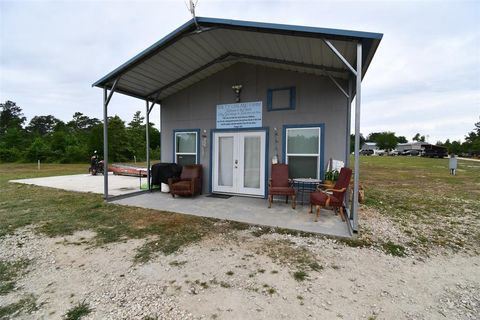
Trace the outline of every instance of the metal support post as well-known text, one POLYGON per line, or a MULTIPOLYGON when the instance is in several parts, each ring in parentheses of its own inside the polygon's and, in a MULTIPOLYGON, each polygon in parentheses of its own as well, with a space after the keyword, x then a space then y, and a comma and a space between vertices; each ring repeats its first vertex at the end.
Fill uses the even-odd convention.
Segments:
MULTIPOLYGON (((346 146, 345 167, 349 167, 350 165, 350 139, 351 129, 350 131, 351 123, 351 106, 352 86, 352 82, 351 77, 349 77, 348 81, 348 85, 347 106, 346 104, 347 109, 346 124, 347 122, 346 135, 346 146)), ((346 197, 345 198, 345 207, 349 209, 350 201, 350 197, 348 196, 346 197)), ((348 185, 346 194, 349 195, 350 193, 350 188, 348 185)), ((351 212, 350 214, 349 219, 351 218, 351 212)), ((348 213, 351 210, 347 210, 348 213)))
POLYGON ((357 44, 357 59, 356 82, 356 87, 355 110, 355 148, 354 171, 354 185, 352 207, 353 221, 353 225, 352 227, 354 231, 358 231, 358 209, 359 205, 358 203, 359 181, 359 160, 360 138, 360 118, 361 96, 362 67, 362 45, 359 41, 357 44))
POLYGON ((160 102, 159 105, 159 135, 160 139, 159 144, 160 152, 159 157, 161 163, 162 160, 162 155, 161 157, 162 151, 162 108, 160 102))
POLYGON ((118 77, 114 82, 112 86, 109 94, 108 94, 106 85, 104 88, 103 103, 103 110, 104 120, 103 124, 104 146, 104 199, 108 202, 108 164, 109 166, 108 157, 108 105, 114 93, 119 80, 118 77))
POLYGON ((103 124, 104 146, 104 181, 104 199, 108 201, 108 145, 108 111, 107 113, 109 99, 108 98, 107 93, 107 89, 108 88, 104 87, 103 104, 103 116, 104 120, 103 124))
MULTIPOLYGON (((151 182, 150 175, 150 146, 149 127, 149 116, 151 109, 148 100, 146 100, 146 148, 147 168, 147 184, 149 192, 151 189, 150 180, 151 182)), ((153 105, 152 103, 152 107, 153 109, 153 105)))

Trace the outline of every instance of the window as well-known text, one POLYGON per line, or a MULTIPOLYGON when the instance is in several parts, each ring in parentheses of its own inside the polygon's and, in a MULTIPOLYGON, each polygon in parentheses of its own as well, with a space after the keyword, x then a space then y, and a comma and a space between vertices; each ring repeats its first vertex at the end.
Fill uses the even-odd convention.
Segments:
POLYGON ((285 161, 289 166, 289 178, 312 178, 319 179, 322 160, 321 144, 322 138, 322 125, 306 127, 284 126, 284 140, 286 144, 285 149, 285 161))
POLYGON ((295 87, 289 87, 285 88, 269 89, 267 92, 267 111, 290 110, 294 110, 296 105, 296 91, 295 87))
POLYGON ((175 163, 176 163, 182 166, 192 164, 197 164, 199 160, 198 147, 199 133, 199 129, 194 131, 175 131, 174 135, 175 163))

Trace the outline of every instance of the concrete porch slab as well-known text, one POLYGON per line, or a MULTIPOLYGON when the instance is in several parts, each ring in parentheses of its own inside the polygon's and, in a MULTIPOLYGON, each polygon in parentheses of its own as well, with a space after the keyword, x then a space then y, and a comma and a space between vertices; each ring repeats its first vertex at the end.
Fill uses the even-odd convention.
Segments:
POLYGON ((193 198, 185 197, 178 197, 172 198, 170 194, 155 192, 141 194, 122 199, 112 201, 112 203, 151 209, 174 212, 198 216, 229 220, 251 224, 290 229, 307 232, 343 237, 351 237, 348 227, 346 222, 342 222, 340 217, 335 215, 329 210, 321 210, 319 222, 314 222, 314 214, 308 214, 309 206, 298 205, 294 211, 291 207, 291 203, 287 204, 283 201, 274 202, 271 209, 268 208, 267 200, 256 198, 234 196, 228 199, 212 198, 205 195, 197 196, 193 198))
MULTIPOLYGON (((56 176, 26 179, 10 180, 9 182, 28 184, 61 189, 69 191, 84 192, 103 194, 103 184, 104 178, 102 174, 94 176, 90 174, 79 174, 75 175, 56 176)), ((147 179, 135 177, 114 175, 109 172, 109 195, 115 196, 128 194, 134 192, 140 191, 140 183, 146 183, 147 179)))
MULTIPOLYGON (((205 195, 197 196, 193 198, 183 197, 172 198, 171 195, 155 191, 157 192, 147 192, 112 201, 112 203, 158 210, 174 212, 198 216, 236 221, 251 224, 282 228, 342 237, 351 237, 346 223, 341 221, 340 217, 335 215, 329 210, 321 210, 319 222, 314 222, 314 216, 308 213, 308 206, 297 205, 297 210, 292 210, 291 205, 281 201, 274 202, 270 210, 267 206, 267 200, 258 198, 242 197, 234 196, 228 199, 212 198, 205 195)), ((73 175, 13 180, 9 182, 21 183, 61 189, 71 191, 103 194, 103 175, 92 176, 88 174, 73 175)), ((109 196, 121 196, 140 191, 140 181, 139 177, 117 176, 110 173, 109 178, 109 196)), ((141 182, 145 183, 147 179, 143 178, 141 182)))

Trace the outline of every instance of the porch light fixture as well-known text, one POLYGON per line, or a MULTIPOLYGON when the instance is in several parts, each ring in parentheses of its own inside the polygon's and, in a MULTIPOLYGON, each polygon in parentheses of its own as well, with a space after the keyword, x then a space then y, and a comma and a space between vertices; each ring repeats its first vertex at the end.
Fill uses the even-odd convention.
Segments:
POLYGON ((239 103, 241 99, 240 98, 240 94, 243 86, 239 84, 232 86, 232 90, 233 90, 236 96, 235 102, 239 103))

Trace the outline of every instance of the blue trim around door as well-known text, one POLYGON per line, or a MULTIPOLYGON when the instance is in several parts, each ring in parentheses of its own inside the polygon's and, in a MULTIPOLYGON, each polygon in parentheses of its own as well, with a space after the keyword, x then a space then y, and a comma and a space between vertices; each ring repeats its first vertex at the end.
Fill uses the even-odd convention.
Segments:
POLYGON ((210 129, 210 154, 209 177, 209 193, 212 193, 213 189, 212 183, 213 183, 212 179, 213 165, 213 137, 214 133, 221 132, 236 132, 261 131, 265 131, 265 179, 264 198, 266 198, 268 194, 268 179, 269 147, 269 127, 258 127, 254 128, 244 128, 222 129, 210 129))
POLYGON ((174 129, 173 132, 173 142, 172 147, 173 151, 172 160, 173 163, 176 163, 176 142, 175 137, 176 133, 183 133, 194 132, 197 134, 196 151, 196 164, 199 164, 200 162, 200 129, 174 129))
POLYGON ((320 128, 320 138, 319 142, 320 146, 319 151, 320 149, 320 158, 319 179, 323 180, 324 176, 324 152, 325 130, 325 123, 320 123, 318 124, 304 124, 294 125, 296 124, 290 125, 283 125, 282 140, 283 140, 282 149, 282 157, 283 163, 286 163, 286 129, 299 128, 320 128))

